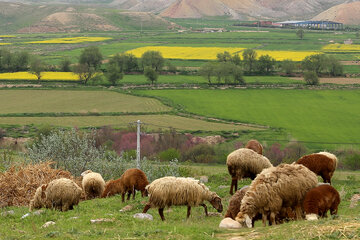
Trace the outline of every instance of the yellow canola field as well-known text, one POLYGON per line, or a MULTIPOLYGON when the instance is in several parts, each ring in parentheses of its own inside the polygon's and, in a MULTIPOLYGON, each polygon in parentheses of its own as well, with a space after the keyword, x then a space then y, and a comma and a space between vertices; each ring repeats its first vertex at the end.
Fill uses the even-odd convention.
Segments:
POLYGON ((72 38, 60 38, 50 39, 41 41, 37 41, 25 42, 28 43, 36 43, 43 44, 41 43, 50 44, 63 44, 70 43, 70 44, 86 42, 92 42, 103 41, 111 39, 112 38, 104 37, 76 37, 72 38))
POLYGON ((12 43, 1 43, 0 41, 0 46, 3 45, 10 45, 12 43))
POLYGON ((13 38, 17 36, 14 35, 0 35, 0 38, 13 38))
MULTIPOLYGON (((157 51, 161 52, 164 58, 173 59, 185 59, 208 60, 215 60, 218 53, 222 53, 225 51, 229 52, 230 54, 239 53, 241 58, 242 52, 246 48, 235 48, 227 47, 229 48, 221 47, 176 47, 154 46, 148 46, 146 47, 142 47, 127 51, 127 53, 132 53, 137 57, 141 57, 143 53, 150 50, 153 51, 157 51)), ((258 58, 262 55, 269 55, 278 61, 281 61, 287 59, 291 59, 294 61, 301 61, 307 56, 317 54, 320 52, 302 51, 276 51, 256 50, 258 58)))
POLYGON ((246 48, 234 48, 228 47, 230 48, 214 47, 176 47, 154 46, 149 46, 147 47, 142 47, 127 51, 127 53, 132 53, 137 57, 141 57, 144 52, 149 51, 157 51, 161 52, 163 57, 169 59, 188 59, 209 60, 215 60, 218 53, 222 53, 225 51, 229 52, 230 54, 239 53, 246 48))
MULTIPOLYGON (((76 75, 71 72, 43 72, 41 78, 41 80, 54 80, 73 81, 78 81, 79 79, 77 75, 76 75)), ((35 75, 28 72, 16 72, 12 73, 1 73, 0 76, 0 80, 37 80, 37 78, 35 75)))
POLYGON ((324 51, 330 51, 349 52, 360 51, 360 45, 354 44, 330 44, 325 46, 321 49, 324 51))

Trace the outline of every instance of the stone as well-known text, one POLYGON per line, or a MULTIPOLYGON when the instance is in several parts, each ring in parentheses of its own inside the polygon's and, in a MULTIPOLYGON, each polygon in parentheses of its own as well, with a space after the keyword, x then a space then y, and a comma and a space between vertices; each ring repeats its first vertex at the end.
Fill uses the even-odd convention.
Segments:
POLYGON ((241 224, 240 223, 236 221, 231 218, 225 218, 220 222, 219 226, 220 228, 231 229, 238 229, 242 228, 241 224))
POLYGON ((357 202, 360 201, 360 194, 356 194, 354 195, 353 195, 350 201, 350 206, 348 207, 352 208, 355 208, 357 206, 357 202))
POLYGON ((120 210, 120 212, 124 212, 129 211, 133 209, 133 206, 132 205, 128 205, 124 207, 120 210))
POLYGON ((306 220, 310 221, 314 221, 318 220, 318 216, 315 214, 308 214, 305 216, 306 220))
POLYGON ((213 217, 222 217, 222 214, 218 212, 208 212, 208 216, 213 217))
POLYGON ((99 219, 93 219, 89 221, 93 224, 96 224, 106 222, 111 222, 115 221, 112 219, 103 218, 99 219))
POLYGON ((31 213, 28 213, 24 215, 20 218, 23 219, 31 215, 31 213))
POLYGON ((50 221, 46 222, 45 224, 43 224, 41 228, 46 228, 52 225, 55 225, 56 223, 52 221, 50 221))
POLYGON ((230 188, 230 186, 222 185, 218 186, 219 190, 220 189, 230 188))
POLYGON ((43 210, 38 210, 34 212, 33 211, 32 215, 40 215, 46 211, 43 210))
POLYGON ((151 220, 151 221, 153 220, 153 216, 149 214, 145 213, 136 213, 138 214, 134 214, 133 217, 138 219, 142 219, 151 220))
POLYGON ((16 213, 12 210, 4 212, 1 214, 1 215, 5 217, 6 216, 13 215, 16 213))
POLYGON ((200 178, 200 182, 204 183, 208 183, 208 177, 206 176, 201 176, 200 178))

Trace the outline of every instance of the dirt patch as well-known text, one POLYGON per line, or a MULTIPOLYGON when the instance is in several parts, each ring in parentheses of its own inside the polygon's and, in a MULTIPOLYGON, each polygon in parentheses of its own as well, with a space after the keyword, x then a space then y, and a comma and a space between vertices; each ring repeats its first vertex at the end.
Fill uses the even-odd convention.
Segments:
MULTIPOLYGON (((319 79, 320 83, 324 83, 341 84, 360 84, 360 78, 347 78, 341 77, 343 78, 321 78, 319 79)), ((294 78, 290 78, 294 80, 304 81, 303 78, 296 77, 294 78)))

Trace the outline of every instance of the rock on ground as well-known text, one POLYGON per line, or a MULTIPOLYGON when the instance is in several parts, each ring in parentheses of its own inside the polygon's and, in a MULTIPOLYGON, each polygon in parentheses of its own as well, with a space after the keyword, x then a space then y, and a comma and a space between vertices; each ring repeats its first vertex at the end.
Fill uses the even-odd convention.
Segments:
POLYGON ((52 225, 55 225, 56 223, 52 221, 50 221, 46 222, 45 224, 43 224, 41 228, 46 228, 52 225))
POLYGON ((135 218, 142 219, 153 220, 153 216, 149 214, 145 213, 136 213, 138 214, 134 214, 133 217, 135 218))
POLYGON ((219 226, 220 228, 231 229, 240 229, 242 227, 240 223, 230 218, 225 218, 220 222, 219 226))

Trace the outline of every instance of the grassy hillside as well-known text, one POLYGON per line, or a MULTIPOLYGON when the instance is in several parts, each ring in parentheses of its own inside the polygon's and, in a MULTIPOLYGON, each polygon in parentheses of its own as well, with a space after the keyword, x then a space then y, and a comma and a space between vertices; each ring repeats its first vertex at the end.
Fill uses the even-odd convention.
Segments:
POLYGON ((255 123, 272 127, 285 129, 291 136, 300 141, 321 142, 338 142, 342 143, 353 142, 358 142, 358 134, 360 130, 356 120, 360 118, 360 111, 353 107, 360 103, 360 90, 295 90, 273 89, 245 89, 243 90, 166 90, 138 91, 138 93, 150 96, 155 96, 169 100, 176 106, 181 106, 185 111, 210 117, 214 117, 251 123, 255 123))

